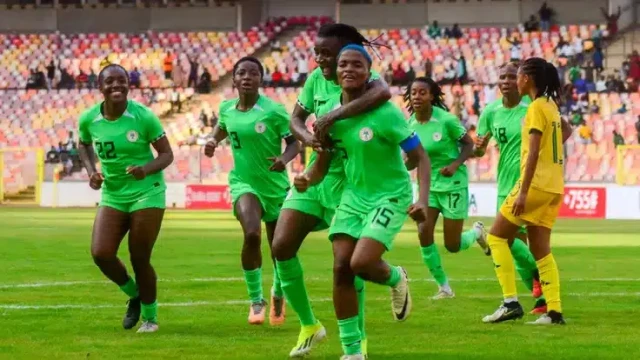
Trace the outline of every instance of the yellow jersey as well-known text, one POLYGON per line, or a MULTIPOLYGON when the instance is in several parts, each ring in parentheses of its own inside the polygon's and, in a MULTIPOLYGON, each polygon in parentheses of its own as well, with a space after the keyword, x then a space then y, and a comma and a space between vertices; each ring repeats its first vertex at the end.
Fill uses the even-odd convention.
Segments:
POLYGON ((536 130, 542 133, 537 166, 532 180, 531 187, 542 191, 559 194, 564 194, 564 155, 562 137, 562 127, 560 115, 558 108, 554 101, 545 97, 540 97, 531 103, 526 114, 522 128, 521 157, 521 177, 524 176, 526 164, 529 153, 529 140, 531 130, 536 130))

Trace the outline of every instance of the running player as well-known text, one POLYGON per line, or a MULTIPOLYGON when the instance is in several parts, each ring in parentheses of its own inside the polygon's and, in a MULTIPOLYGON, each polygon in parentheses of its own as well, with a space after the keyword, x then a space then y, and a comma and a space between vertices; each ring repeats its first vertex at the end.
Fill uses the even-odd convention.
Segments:
POLYGON ((528 58, 517 72, 517 87, 521 96, 527 95, 534 100, 528 108, 522 127, 521 157, 523 160, 519 179, 503 203, 489 234, 488 239, 495 266, 495 270, 503 292, 504 301, 494 313, 483 318, 485 323, 493 323, 522 318, 524 313, 517 297, 513 259, 508 244, 508 239, 514 238, 522 225, 526 225, 531 250, 536 261, 540 276, 540 281, 547 300, 548 312, 540 317, 534 324, 564 324, 561 306, 559 276, 557 265, 550 249, 550 240, 551 230, 557 217, 564 193, 563 154, 562 146, 571 133, 569 125, 560 118, 558 107, 560 84, 556 67, 540 58, 528 58))
POLYGON ((106 277, 118 285, 129 298, 128 307, 123 322, 124 329, 131 329, 138 323, 141 313, 143 322, 139 329, 139 333, 158 331, 156 289, 156 274, 150 262, 151 253, 161 227, 165 208, 166 187, 162 171, 173 162, 172 150, 158 117, 147 107, 133 100, 128 100, 129 79, 127 71, 119 65, 111 64, 102 69, 98 76, 98 86, 105 100, 85 111, 79 118, 79 154, 89 176, 89 186, 95 190, 102 189, 102 195, 93 227, 91 253, 94 261, 106 277), (127 232, 130 257, 135 276, 135 280, 128 274, 124 265, 117 257, 118 248, 127 232), (101 173, 96 168, 96 159, 101 162, 101 173), (159 154, 154 158, 151 147, 159 154))
MULTIPOLYGON (((229 182, 234 214, 242 226, 244 239, 241 257, 243 271, 251 303, 248 320, 250 324, 259 325, 264 323, 267 303, 264 298, 262 287, 261 220, 265 222, 268 242, 271 245, 279 213, 290 186, 286 166, 299 152, 299 144, 290 133, 288 115, 284 107, 265 96, 261 96, 259 92, 264 73, 263 65, 256 58, 244 57, 235 64, 232 73, 235 88, 238 89, 239 97, 222 103, 219 112, 219 121, 213 132, 213 139, 205 145, 205 155, 212 158, 219 143, 229 136, 234 160, 234 168, 229 175, 229 182), (286 148, 282 154, 282 138, 287 143, 286 148)), ((281 325, 285 318, 285 301, 277 270, 274 270, 274 279, 271 291, 271 305, 269 319, 271 325, 281 325)))
MULTIPOLYGON (((490 138, 495 137, 500 153, 497 170, 498 190, 498 209, 502 204, 520 176, 521 119, 526 116, 527 108, 531 101, 528 95, 520 96, 516 83, 518 64, 514 62, 509 62, 499 68, 499 88, 503 97, 487 105, 480 116, 478 127, 478 134, 474 156, 481 157, 485 154, 490 138)), ((546 302, 541 293, 537 266, 526 242, 526 229, 522 226, 514 239, 509 239, 509 245, 515 261, 515 267, 526 287, 532 292, 536 302, 531 314, 546 314, 546 302)))
MULTIPOLYGON (((326 334, 325 328, 315 318, 304 283, 302 267, 297 253, 303 241, 310 232, 328 228, 340 199, 344 185, 344 170, 340 161, 335 161, 322 184, 303 194, 292 189, 290 196, 285 202, 277 226, 272 250, 276 260, 276 265, 282 280, 282 286, 288 302, 300 317, 301 329, 297 343, 290 353, 292 357, 301 356, 310 352, 313 346, 325 338, 326 334)), ((318 148, 318 143, 307 129, 305 121, 313 113, 317 119, 315 123, 317 134, 326 134, 328 128, 335 123, 373 109, 388 101, 391 97, 388 87, 379 77, 378 73, 372 72, 365 94, 352 102, 334 110, 324 113, 320 112, 321 105, 327 102, 330 96, 341 93, 336 74, 336 58, 341 48, 347 44, 374 45, 367 40, 352 26, 338 23, 325 25, 319 29, 314 49, 318 68, 314 70, 306 81, 291 117, 291 131, 304 146, 318 148)), ((360 329, 364 337, 363 350, 366 355, 367 342, 364 327, 364 282, 356 277, 356 286, 358 290, 360 329)), ((315 161, 316 153, 309 158, 309 166, 315 161)))
MULTIPOLYGON (((339 327, 340 339, 344 353, 343 360, 360 360, 364 358, 361 346, 362 335, 358 324, 358 304, 354 279, 356 275, 368 281, 391 287, 393 316, 397 321, 405 321, 411 313, 411 300, 406 271, 400 267, 391 266, 381 259, 384 253, 391 250, 394 238, 401 229, 409 213, 416 221, 424 221, 429 193, 428 187, 422 188, 417 202, 412 205, 411 182, 398 147, 402 148, 410 159, 418 165, 418 177, 424 184, 429 182, 430 164, 417 136, 409 128, 400 109, 390 102, 373 110, 334 125, 330 132, 333 152, 320 152, 316 163, 305 173, 296 177, 294 184, 299 191, 304 192, 311 185, 318 184, 328 171, 332 157, 344 162, 347 184, 329 231, 334 253, 334 280, 333 299, 339 327)), ((371 59, 364 47, 352 44, 343 48, 338 57, 337 76, 342 89, 342 94, 329 99, 325 105, 331 109, 350 103, 365 93, 370 75, 371 59)))
MULTIPOLYGON (((441 263, 441 259, 434 241, 434 232, 439 214, 443 215, 444 244, 447 250, 453 253, 468 249, 475 241, 488 253, 488 247, 485 241, 484 225, 480 222, 476 222, 471 229, 463 232, 464 220, 467 219, 469 202, 467 169, 464 163, 473 153, 473 141, 458 118, 449 112, 444 102, 441 87, 430 78, 418 77, 408 86, 404 97, 412 114, 409 120, 409 125, 418 135, 432 162, 427 221, 417 225, 423 260, 439 286, 439 291, 432 299, 453 298, 454 294, 441 263)), ((407 169, 412 170, 416 165, 407 160, 407 169)), ((420 187, 429 185, 424 183, 419 183, 420 187)))

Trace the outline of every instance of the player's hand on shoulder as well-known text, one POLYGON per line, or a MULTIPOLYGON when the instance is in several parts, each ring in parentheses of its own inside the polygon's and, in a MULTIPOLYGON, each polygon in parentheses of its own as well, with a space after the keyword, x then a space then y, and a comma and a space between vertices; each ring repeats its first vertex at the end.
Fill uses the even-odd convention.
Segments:
POLYGON ((139 166, 128 166, 126 170, 127 174, 129 174, 133 176, 136 180, 141 180, 145 178, 146 176, 146 172, 143 167, 139 166))
POLYGON ((440 174, 446 177, 450 177, 454 175, 457 170, 458 167, 454 164, 451 164, 447 166, 440 169, 440 174))
POLYGON ((92 189, 97 190, 101 189, 102 184, 104 181, 104 177, 101 173, 97 172, 95 172, 90 176, 89 181, 89 185, 92 189))
POLYGON ((335 123, 336 119, 333 115, 333 111, 324 115, 317 119, 313 125, 314 132, 321 138, 327 136, 330 129, 335 123))
POLYGON ((212 140, 210 141, 209 141, 205 144, 204 151, 205 156, 212 158, 214 154, 218 144, 213 140, 212 140))
POLYGON ((301 174, 294 177, 294 181, 293 184, 297 191, 301 193, 304 193, 309 187, 310 183, 310 179, 308 175, 306 174, 301 174))
POLYGON ((280 156, 276 157, 269 157, 266 159, 272 162, 272 164, 269 169, 271 171, 278 172, 282 172, 286 170, 286 165, 282 158, 280 156))
POLYGON ((329 135, 325 135, 321 136, 317 133, 314 134, 314 139, 312 145, 313 150, 319 152, 323 152, 328 150, 332 148, 333 146, 333 142, 330 136, 329 135))
POLYGON ((415 222, 420 223, 426 221, 427 217, 427 208, 426 204, 425 204, 418 202, 413 204, 412 204, 407 211, 409 215, 415 222))

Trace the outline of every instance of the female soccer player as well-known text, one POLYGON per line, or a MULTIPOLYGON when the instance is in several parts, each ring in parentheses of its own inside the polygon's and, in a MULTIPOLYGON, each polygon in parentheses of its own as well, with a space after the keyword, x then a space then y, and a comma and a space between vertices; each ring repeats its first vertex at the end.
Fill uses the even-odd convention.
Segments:
MULTIPOLYGON (((268 242, 271 245, 276 224, 284 199, 290 186, 286 166, 299 152, 298 143, 290 133, 288 115, 284 107, 265 96, 261 96, 259 91, 264 73, 263 65, 255 57, 244 57, 235 64, 232 73, 235 87, 240 97, 221 103, 219 113, 219 121, 213 132, 213 140, 205 144, 205 155, 212 158, 219 143, 226 138, 230 138, 235 167, 228 176, 234 214, 242 226, 244 237, 241 261, 251 303, 248 320, 250 324, 259 325, 264 323, 267 303, 264 298, 262 288, 261 221, 265 222, 268 242), (282 138, 286 143, 286 150, 282 153, 282 138)), ((271 294, 270 325, 279 325, 284 322, 285 312, 284 296, 277 271, 274 271, 274 280, 271 294)))
MULTIPOLYGON (((374 110, 334 124, 330 132, 333 152, 320 152, 316 163, 306 173, 296 177, 295 186, 301 192, 311 191, 310 185, 318 184, 329 170, 331 156, 344 162, 347 183, 329 231, 334 253, 334 284, 333 299, 339 327, 341 344, 344 352, 343 360, 359 360, 364 358, 361 346, 362 335, 358 325, 358 303, 354 281, 356 275, 368 281, 391 287, 393 316, 397 321, 405 321, 411 312, 411 302, 406 271, 400 267, 391 266, 382 259, 383 254, 391 250, 394 238, 401 229, 408 214, 417 221, 425 221, 429 191, 428 186, 421 188, 418 201, 412 205, 411 182, 398 147, 402 148, 410 159, 418 165, 418 175, 421 182, 429 184, 430 164, 417 136, 409 128, 400 109, 388 102, 374 110)), ((365 94, 370 75, 371 59, 364 47, 352 44, 344 47, 339 54, 337 72, 342 94, 329 99, 324 106, 332 109, 351 102, 365 94)))
POLYGON ((173 162, 172 149, 158 118, 150 109, 135 101, 127 99, 129 80, 127 71, 119 65, 111 64, 102 69, 98 76, 98 85, 105 100, 85 111, 79 118, 79 154, 88 173, 90 187, 95 190, 102 189, 102 196, 93 227, 91 250, 93 259, 105 276, 118 285, 129 298, 128 308, 122 324, 125 329, 133 328, 142 316, 143 322, 139 329, 139 333, 158 331, 156 289, 156 274, 150 262, 151 253, 161 227, 165 206, 166 187, 162 171, 173 162), (118 247, 128 231, 129 249, 135 280, 128 274, 124 265, 117 257, 118 247), (96 171, 96 154, 101 163, 101 172, 96 171), (151 149, 151 145, 159 155, 154 159, 151 149))
MULTIPOLYGON (((344 170, 340 161, 333 161, 328 175, 320 185, 305 193, 299 193, 293 189, 284 204, 275 233, 272 250, 276 260, 276 265, 282 280, 282 286, 288 302, 300 317, 301 329, 297 343, 289 355, 295 357, 308 354, 313 346, 325 338, 326 332, 321 323, 315 319, 304 283, 302 267, 297 253, 303 241, 310 232, 328 228, 340 199, 345 182, 344 170)), ((320 107, 332 96, 340 93, 340 87, 337 81, 336 71, 337 55, 341 48, 347 44, 374 45, 363 37, 353 26, 342 24, 329 24, 321 27, 318 32, 314 50, 316 55, 315 59, 319 67, 310 74, 300 94, 291 118, 291 130, 294 135, 304 146, 318 148, 318 143, 307 129, 305 121, 313 113, 317 119, 315 123, 316 132, 321 139, 333 124, 373 109, 388 101, 391 97, 388 87, 374 71, 368 82, 366 91, 361 97, 339 108, 320 113, 320 107)), ((364 282, 360 279, 356 279, 358 292, 359 306, 360 331, 364 334, 364 282)), ((307 166, 313 164, 317 155, 313 152, 307 166)), ((367 343, 365 334, 362 351, 366 354, 367 343)))
MULTIPOLYGON (((490 138, 495 137, 500 152, 497 171, 498 189, 498 209, 502 204, 520 176, 521 119, 526 116, 527 108, 531 101, 528 95, 521 96, 518 92, 516 80, 518 68, 518 64, 514 62, 509 62, 499 68, 499 88, 503 97, 487 105, 480 116, 478 127, 478 136, 474 153, 475 157, 481 157, 485 154, 490 138)), ((522 226, 515 238, 509 239, 510 250, 515 261, 515 267, 525 285, 533 294, 536 299, 532 314, 541 314, 546 313, 546 302, 541 292, 537 267, 532 254, 527 245, 526 229, 522 226)))
POLYGON ((503 291, 504 302, 494 313, 483 318, 485 323, 493 323, 522 318, 524 313, 517 297, 513 259, 508 244, 508 239, 515 237, 521 225, 526 225, 531 250, 536 261, 543 291, 546 297, 548 311, 532 324, 564 324, 560 299, 560 289, 558 269, 550 248, 550 235, 562 201, 564 191, 562 143, 570 136, 571 131, 567 123, 561 120, 558 109, 560 84, 556 67, 540 58, 528 58, 517 72, 517 85, 520 96, 527 95, 534 100, 528 108, 522 127, 521 157, 523 160, 520 178, 503 203, 488 236, 488 241, 495 266, 496 273, 503 291))
MULTIPOLYGON (((435 227, 440 212, 444 218, 444 242, 447 250, 454 253, 468 248, 476 241, 487 252, 488 248, 485 241, 484 226, 481 222, 474 223, 473 228, 463 232, 464 221, 468 216, 468 176, 465 162, 473 153, 473 141, 456 116, 450 113, 444 103, 441 88, 430 78, 419 77, 408 86, 405 95, 409 110, 412 114, 409 120, 409 127, 416 132, 431 161, 431 175, 427 221, 418 224, 418 230, 423 260, 439 286, 439 291, 432 299, 454 298, 454 293, 449 284, 434 240, 435 227)), ((416 165, 407 160, 407 169, 412 170, 416 165)), ((421 188, 428 185, 419 182, 421 188)))

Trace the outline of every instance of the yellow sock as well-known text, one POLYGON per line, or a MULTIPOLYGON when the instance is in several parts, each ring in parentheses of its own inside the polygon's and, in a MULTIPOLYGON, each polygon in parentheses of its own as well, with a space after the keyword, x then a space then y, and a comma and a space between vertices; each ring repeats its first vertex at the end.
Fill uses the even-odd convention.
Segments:
POLYGON ((541 286, 546 299, 548 311, 555 311, 560 313, 562 312, 560 296, 560 283, 558 267, 552 254, 550 254, 536 262, 539 272, 541 286))
POLYGON ((514 261, 506 239, 500 238, 489 233, 487 242, 491 250, 491 254, 494 262, 495 271, 502 289, 503 295, 505 299, 517 297, 516 280, 514 261))

